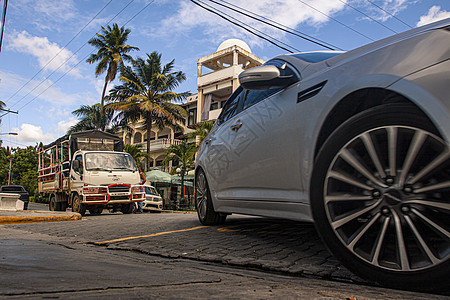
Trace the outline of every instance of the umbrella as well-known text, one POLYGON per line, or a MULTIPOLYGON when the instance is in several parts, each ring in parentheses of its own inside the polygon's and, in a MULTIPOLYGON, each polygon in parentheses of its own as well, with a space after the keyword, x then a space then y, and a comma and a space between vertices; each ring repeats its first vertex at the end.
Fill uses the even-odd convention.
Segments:
POLYGON ((186 175, 185 174, 185 179, 193 181, 195 176, 195 170, 192 170, 188 171, 186 175))
POLYGON ((170 183, 172 178, 170 174, 164 172, 157 169, 154 169, 145 173, 146 177, 147 180, 153 183, 170 183))
MULTIPOLYGON (((174 184, 181 185, 181 176, 179 175, 173 175, 172 178, 172 183, 174 184)), ((192 181, 186 176, 184 178, 184 186, 188 186, 192 187, 193 185, 192 181)), ((192 180, 194 178, 190 179, 192 180)))

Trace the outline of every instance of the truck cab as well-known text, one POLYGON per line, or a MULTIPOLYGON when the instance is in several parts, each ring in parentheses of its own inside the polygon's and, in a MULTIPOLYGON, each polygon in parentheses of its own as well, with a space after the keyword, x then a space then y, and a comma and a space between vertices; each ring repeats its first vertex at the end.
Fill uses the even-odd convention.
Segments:
POLYGON ((39 192, 49 197, 49 210, 64 210, 68 207, 72 207, 72 211, 77 212, 84 215, 87 209, 93 215, 101 213, 104 208, 111 208, 127 213, 133 212, 135 202, 142 202, 145 198, 145 188, 139 184, 140 178, 138 170, 133 159, 128 153, 122 152, 123 146, 122 142, 117 136, 96 130, 70 134, 45 147, 39 152, 39 192))

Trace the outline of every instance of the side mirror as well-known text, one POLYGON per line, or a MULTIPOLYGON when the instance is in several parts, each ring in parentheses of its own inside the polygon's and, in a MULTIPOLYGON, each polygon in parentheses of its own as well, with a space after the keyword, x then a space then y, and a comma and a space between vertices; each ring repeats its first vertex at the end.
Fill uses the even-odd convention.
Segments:
POLYGON ((282 76, 279 69, 273 65, 265 65, 263 66, 255 67, 240 73, 239 77, 239 81, 242 87, 249 90, 265 90, 273 88, 283 88, 288 86, 292 83, 293 75, 286 76, 282 76))
POLYGON ((80 161, 78 160, 74 160, 72 164, 72 168, 76 171, 78 172, 80 168, 80 161))

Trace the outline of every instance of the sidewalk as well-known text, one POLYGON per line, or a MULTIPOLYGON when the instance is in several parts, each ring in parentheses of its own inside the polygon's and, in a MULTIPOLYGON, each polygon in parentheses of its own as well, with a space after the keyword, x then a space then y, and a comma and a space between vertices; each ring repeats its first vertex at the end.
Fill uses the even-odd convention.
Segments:
POLYGON ((6 225, 19 224, 30 223, 49 222, 72 221, 77 221, 82 219, 82 217, 79 213, 69 212, 42 211, 34 210, 26 210, 14 211, 0 210, 0 225, 6 225))

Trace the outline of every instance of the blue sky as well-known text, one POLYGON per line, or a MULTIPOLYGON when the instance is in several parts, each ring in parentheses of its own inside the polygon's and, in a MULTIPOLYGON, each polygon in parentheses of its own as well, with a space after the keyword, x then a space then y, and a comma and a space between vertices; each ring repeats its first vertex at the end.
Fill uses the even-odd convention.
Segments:
MULTIPOLYGON (((230 38, 237 38, 246 42, 254 54, 264 59, 286 52, 185 0, 113 0, 108 4, 109 0, 9 0, 2 49, 0 56, 0 99, 13 111, 19 110, 19 114, 8 114, 2 118, 0 133, 17 132, 17 136, 2 135, 3 146, 23 147, 41 142, 47 143, 65 134, 67 128, 78 120, 70 113, 82 105, 91 105, 100 102, 104 76, 94 77, 94 66, 85 62, 86 57, 95 49, 86 43, 103 25, 115 23, 130 29, 128 44, 139 47, 141 51, 132 53, 134 57, 157 51, 161 53, 164 62, 175 59, 176 69, 186 73, 187 79, 180 87, 178 92, 189 91, 196 94, 197 59, 214 52, 221 42, 230 38), (149 5, 138 15, 132 19, 145 5, 149 5), (104 7, 95 19, 90 20, 104 7)), ((266 0, 227 0, 231 3, 290 27, 345 50, 350 50, 371 42, 409 29, 405 23, 413 28, 436 20, 450 17, 450 0, 288 0, 284 1, 266 0), (388 14, 371 3, 384 9, 388 14)), ((234 13, 206 0, 202 0, 269 35, 301 51, 325 50, 319 46, 234 13)), ((117 79, 109 85, 108 89, 119 83, 117 79)), ((1 8, 5 0, 0 0, 1 8)))

